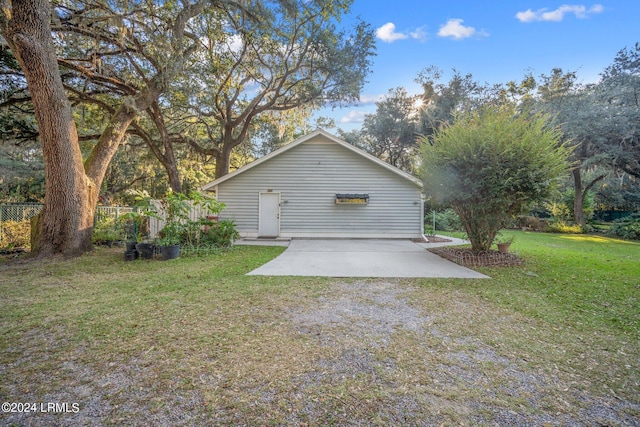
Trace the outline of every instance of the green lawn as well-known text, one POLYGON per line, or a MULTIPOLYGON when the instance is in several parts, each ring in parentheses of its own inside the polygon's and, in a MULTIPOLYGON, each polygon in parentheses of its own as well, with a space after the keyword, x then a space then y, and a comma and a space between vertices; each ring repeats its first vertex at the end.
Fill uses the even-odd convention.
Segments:
MULTIPOLYGON (((283 248, 239 246, 217 255, 173 260, 123 262, 120 249, 100 249, 75 260, 41 264, 4 262, 0 267, 0 396, 3 401, 79 401, 83 410, 77 424, 91 424, 97 420, 108 425, 181 424, 200 424, 214 418, 221 422, 288 424, 292 413, 304 409, 277 398, 264 402, 264 387, 273 395, 291 396, 298 379, 315 370, 327 351, 314 338, 300 332, 291 320, 290 311, 313 307, 333 293, 338 284, 357 283, 353 279, 303 278, 269 278, 244 275, 282 252, 283 248), (173 419, 166 411, 179 411, 173 419), (198 394, 197 403, 188 397, 198 394)), ((410 306, 437 319, 434 324, 464 351, 472 336, 522 368, 537 370, 595 395, 609 395, 639 405, 640 373, 637 362, 640 358, 640 244, 593 236, 513 232, 516 238, 511 248, 526 261, 522 267, 481 269, 492 280, 397 280, 398 285, 410 288, 410 306)), ((340 424, 337 407, 347 412, 370 405, 385 406, 400 388, 407 396, 418 393, 430 379, 426 375, 423 345, 415 336, 398 333, 384 349, 369 349, 372 358, 397 367, 392 376, 383 369, 357 378, 349 386, 337 377, 330 385, 318 384, 304 395, 319 409, 307 418, 311 424, 340 424), (385 380, 369 389, 374 374, 385 380)), ((473 395, 448 391, 437 398, 456 403, 436 419, 452 423, 474 423, 474 412, 454 416, 456 405, 473 395)), ((576 409, 563 409, 558 402, 565 388, 546 390, 549 409, 579 416, 576 409)), ((495 401, 520 412, 523 402, 501 397, 495 401)), ((483 365, 486 375, 500 375, 501 366, 483 365)), ((631 410, 631 417, 640 415, 639 409, 631 410)), ((3 426, 7 414, 0 414, 3 426)))
POLYGON ((567 322, 578 327, 602 329, 637 337, 640 330, 640 244, 631 242, 590 235, 568 235, 524 232, 505 232, 504 235, 513 235, 515 239, 511 249, 527 261, 523 268, 485 271, 495 279, 489 286, 476 287, 477 292, 493 301, 509 306, 530 316, 539 317, 549 322, 567 322))

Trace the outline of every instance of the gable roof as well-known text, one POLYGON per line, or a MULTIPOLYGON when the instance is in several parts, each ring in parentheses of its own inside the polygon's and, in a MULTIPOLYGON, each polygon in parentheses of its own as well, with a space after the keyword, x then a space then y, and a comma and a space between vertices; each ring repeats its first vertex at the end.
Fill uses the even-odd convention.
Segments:
POLYGON ((333 142, 363 157, 368 160, 421 187, 423 186, 422 181, 410 174, 397 168, 390 164, 340 139, 321 129, 319 129, 296 140, 236 170, 201 187, 202 191, 207 191, 212 190, 215 186, 249 170, 305 142, 310 140, 319 135, 321 135, 333 142))

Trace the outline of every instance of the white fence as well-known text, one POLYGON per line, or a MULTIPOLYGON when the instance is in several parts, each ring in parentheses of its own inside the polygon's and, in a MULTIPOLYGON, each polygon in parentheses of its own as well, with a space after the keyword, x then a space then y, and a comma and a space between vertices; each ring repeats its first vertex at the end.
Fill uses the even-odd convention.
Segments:
MULTIPOLYGON (((0 204, 0 241, 2 238, 2 226, 4 221, 15 221, 20 222, 28 220, 37 215, 41 212, 43 204, 0 204)), ((121 216, 127 213, 135 210, 135 208, 127 206, 97 206, 94 223, 95 225, 106 218, 112 217, 117 220, 121 216)), ((159 231, 165 226, 165 215, 159 200, 151 200, 157 210, 159 218, 150 218, 149 223, 150 238, 157 238, 159 231)), ((198 206, 193 206, 192 202, 188 201, 191 206, 189 214, 189 219, 194 221, 212 214, 198 206)))
MULTIPOLYGON (((165 219, 165 213, 162 207, 160 200, 153 200, 151 201, 157 212, 159 218, 149 218, 149 236, 151 239, 158 237, 158 233, 164 228, 166 222, 165 219)), ((189 220, 196 221, 209 215, 213 215, 212 213, 199 206, 194 206, 193 201, 186 201, 190 205, 189 214, 189 220)))

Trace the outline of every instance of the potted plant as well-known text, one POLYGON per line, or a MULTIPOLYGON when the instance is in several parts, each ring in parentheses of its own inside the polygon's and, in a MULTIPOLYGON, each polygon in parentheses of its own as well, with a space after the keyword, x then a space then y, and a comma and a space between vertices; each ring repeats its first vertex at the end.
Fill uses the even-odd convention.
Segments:
POLYGON ((121 217, 121 220, 127 222, 133 228, 130 231, 131 240, 126 242, 125 260, 132 260, 138 258, 138 254, 143 259, 153 259, 155 247, 152 243, 142 241, 146 235, 146 229, 148 218, 157 218, 157 212, 151 201, 150 197, 145 195, 137 196, 137 201, 132 212, 127 213, 121 217))
POLYGON ((202 230, 206 235, 213 226, 218 225, 220 211, 225 208, 225 204, 219 202, 214 198, 204 196, 198 192, 190 192, 190 197, 193 201, 193 205, 199 208, 201 213, 206 213, 205 217, 197 220, 201 226, 203 226, 202 230))
POLYGON ((496 240, 497 248, 498 246, 498 251, 501 253, 509 253, 510 249, 510 245, 512 244, 514 240, 514 236, 508 236, 510 237, 501 238, 496 240))
POLYGON ((181 227, 176 223, 166 224, 160 233, 160 237, 157 241, 157 245, 159 246, 161 254, 163 260, 166 260, 178 258, 180 249, 181 235, 181 227))
POLYGON ((163 228, 159 233, 160 237, 157 242, 159 246, 163 260, 174 259, 178 257, 183 233, 184 225, 189 219, 189 214, 191 207, 185 194, 169 192, 160 202, 165 219, 165 224, 163 228))

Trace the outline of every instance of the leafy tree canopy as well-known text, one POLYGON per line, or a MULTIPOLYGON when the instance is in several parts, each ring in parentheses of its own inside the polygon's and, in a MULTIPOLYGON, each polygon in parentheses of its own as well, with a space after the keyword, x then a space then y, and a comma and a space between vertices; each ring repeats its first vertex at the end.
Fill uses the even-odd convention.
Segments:
POLYGON ((223 15, 205 15, 193 29, 203 43, 200 59, 192 64, 188 79, 180 82, 194 125, 184 138, 199 152, 215 157, 217 178, 229 172, 229 157, 233 149, 243 143, 258 127, 258 120, 267 120, 270 113, 314 108, 324 104, 341 105, 358 100, 375 48, 374 32, 367 23, 359 22, 347 31, 338 30, 337 23, 348 11, 351 1, 320 0, 313 1, 297 0, 282 1, 262 0, 254 3, 259 19, 254 19, 243 10, 229 10, 223 15))

